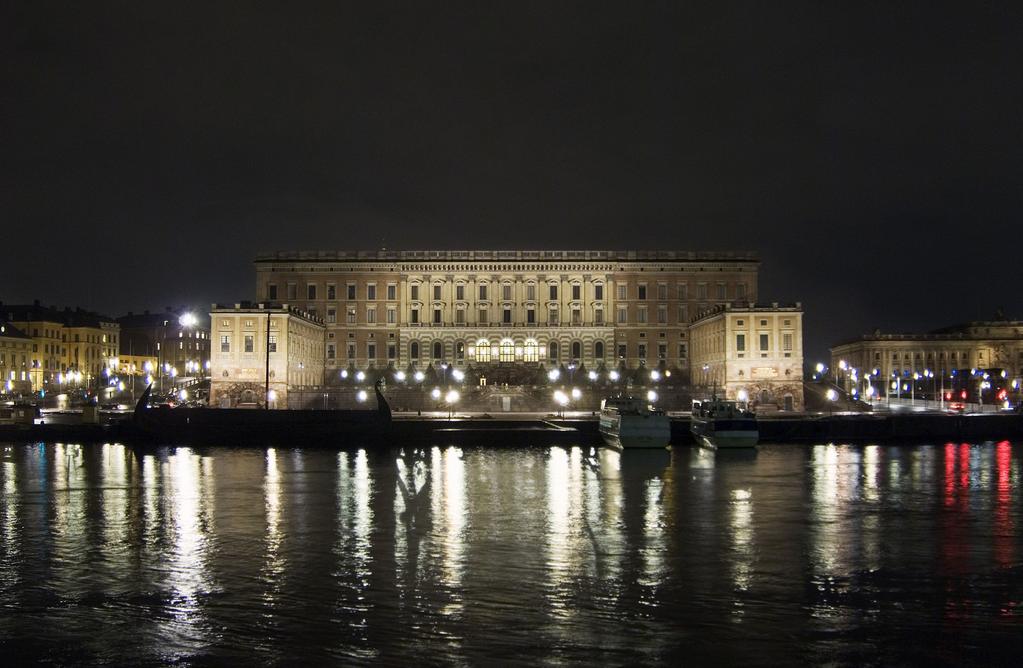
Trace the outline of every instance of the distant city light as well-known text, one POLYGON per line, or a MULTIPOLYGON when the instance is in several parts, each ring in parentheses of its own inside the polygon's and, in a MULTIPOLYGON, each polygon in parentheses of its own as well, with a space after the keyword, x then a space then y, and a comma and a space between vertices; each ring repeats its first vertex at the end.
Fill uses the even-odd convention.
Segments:
POLYGON ((344 379, 348 378, 349 375, 348 371, 344 369, 340 371, 340 376, 343 380, 344 379))
POLYGON ((457 403, 460 397, 459 393, 455 390, 449 390, 445 396, 445 400, 448 404, 452 404, 457 403))
POLYGON ((658 394, 653 390, 649 390, 647 393, 647 398, 648 402, 652 403, 656 402, 658 398, 658 394))
POLYGON ((195 315, 191 313, 185 313, 180 316, 179 320, 179 324, 184 327, 192 327, 197 323, 197 319, 195 315))
POLYGON ((395 375, 395 379, 399 382, 403 382, 406 378, 406 374, 402 371, 398 370, 395 375))
POLYGON ((421 382, 425 379, 425 374, 421 371, 416 371, 414 374, 414 378, 416 382, 421 382))
POLYGON ((650 379, 654 381, 658 381, 660 378, 660 373, 656 370, 652 370, 650 373, 650 379))
POLYGON ((620 376, 618 372, 615 370, 613 370, 609 372, 609 376, 610 380, 614 381, 618 380, 620 376))
POLYGON ((436 400, 440 399, 441 395, 441 391, 439 387, 434 387, 431 392, 431 397, 436 400))
POLYGON ((460 382, 465 378, 464 374, 461 370, 455 369, 452 371, 452 375, 455 380, 460 382))
POLYGON ((358 371, 356 374, 356 380, 360 382, 364 381, 365 379, 365 373, 362 371, 358 371))
POLYGON ((551 381, 555 381, 559 378, 560 374, 559 369, 551 369, 548 373, 548 377, 551 381))
POLYGON ((593 381, 597 380, 598 376, 597 372, 592 370, 588 372, 588 378, 592 381, 593 381))
POLYGON ((556 390, 553 394, 554 401, 563 407, 569 403, 569 399, 567 395, 561 390, 556 390))
POLYGON ((368 396, 367 392, 364 390, 359 390, 356 395, 357 402, 364 402, 367 400, 368 396))
POLYGON ((581 390, 578 388, 573 387, 571 391, 571 395, 573 399, 578 400, 581 396, 581 390))

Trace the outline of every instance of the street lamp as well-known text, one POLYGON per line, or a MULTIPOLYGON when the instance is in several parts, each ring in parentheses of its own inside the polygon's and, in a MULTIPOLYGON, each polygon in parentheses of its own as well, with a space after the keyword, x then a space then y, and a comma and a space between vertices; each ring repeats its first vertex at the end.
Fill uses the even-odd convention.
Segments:
POLYGON ((829 403, 829 416, 832 412, 834 403, 837 399, 837 392, 833 388, 829 388, 826 393, 826 397, 829 403))
POLYGON ((449 420, 452 419, 453 409, 454 405, 459 401, 460 397, 458 391, 452 389, 447 392, 445 396, 445 402, 447 403, 449 411, 449 420))
POLYGON ((565 406, 569 403, 569 397, 563 391, 559 389, 553 393, 553 398, 560 408, 559 407, 559 411, 560 417, 564 417, 564 410, 565 406))

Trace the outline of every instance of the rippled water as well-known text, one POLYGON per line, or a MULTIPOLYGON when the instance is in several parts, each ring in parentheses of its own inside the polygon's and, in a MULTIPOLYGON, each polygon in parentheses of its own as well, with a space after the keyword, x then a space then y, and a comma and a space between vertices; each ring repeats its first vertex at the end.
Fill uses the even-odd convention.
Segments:
POLYGON ((1023 642, 1020 469, 1023 446, 1002 442, 929 446, 762 446, 750 453, 715 453, 696 448, 624 453, 591 448, 500 449, 442 447, 417 450, 185 449, 134 450, 118 445, 11 445, 0 447, 0 635, 4 656, 61 663, 174 664, 378 663, 392 665, 474 664, 789 664, 793 663, 974 665, 1015 664, 1023 642))

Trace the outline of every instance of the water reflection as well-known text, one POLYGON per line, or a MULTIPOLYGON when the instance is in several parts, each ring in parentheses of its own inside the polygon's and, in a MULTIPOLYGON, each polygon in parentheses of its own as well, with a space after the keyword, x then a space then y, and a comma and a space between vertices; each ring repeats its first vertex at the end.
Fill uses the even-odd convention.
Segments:
POLYGON ((136 453, 118 444, 14 446, 2 450, 0 475, 0 605, 13 613, 0 617, 0 637, 20 639, 22 650, 51 663, 235 663, 255 652, 261 662, 413 664, 542 663, 782 663, 794 661, 849 663, 908 662, 904 641, 935 663, 955 662, 954 645, 983 642, 995 652, 1013 645, 1021 595, 1019 445, 1001 443, 924 446, 766 446, 746 454, 690 448, 647 452, 575 447, 505 449, 440 447, 342 451, 169 448, 136 453), (105 626, 133 631, 114 649, 99 632, 105 626), (939 626, 949 642, 929 647, 918 641, 939 626))

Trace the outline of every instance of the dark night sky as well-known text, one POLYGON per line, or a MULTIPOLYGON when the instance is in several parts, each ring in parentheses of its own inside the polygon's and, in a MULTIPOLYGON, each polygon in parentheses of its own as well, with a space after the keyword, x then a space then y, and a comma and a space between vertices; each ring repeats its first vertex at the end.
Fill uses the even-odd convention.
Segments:
POLYGON ((1019 217, 1023 200, 1023 24, 1016 2, 909 3, 889 2, 620 3, 264 3, 46 2, 4 3, 0 13, 0 152, 2 156, 0 300, 79 305, 109 313, 254 297, 253 256, 258 250, 400 248, 652 248, 760 251, 762 300, 804 301, 809 356, 821 356, 831 342, 874 329, 920 330, 1004 312, 1023 319, 1019 217))

